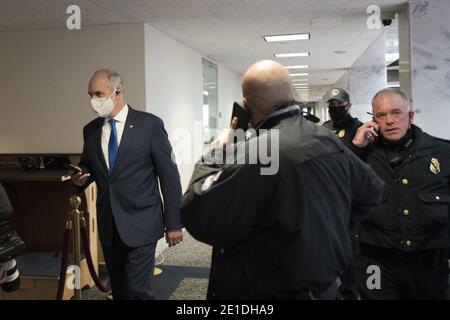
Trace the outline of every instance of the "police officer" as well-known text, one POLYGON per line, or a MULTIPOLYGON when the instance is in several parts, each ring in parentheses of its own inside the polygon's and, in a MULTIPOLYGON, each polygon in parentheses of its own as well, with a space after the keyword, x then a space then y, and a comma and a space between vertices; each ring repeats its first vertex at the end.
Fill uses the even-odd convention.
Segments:
MULTIPOLYGON (((182 223, 196 239, 214 246, 208 292, 208 299, 336 299, 339 295, 337 279, 351 258, 350 225, 363 218, 378 202, 383 184, 373 171, 342 145, 331 132, 304 119, 301 115, 299 105, 292 103, 293 95, 289 72, 279 63, 266 59, 252 65, 243 76, 244 105, 251 111, 250 121, 254 129, 247 140, 237 144, 230 144, 233 140, 232 130, 225 130, 213 143, 210 150, 196 166, 188 189, 183 197, 181 211, 182 223), (251 152, 260 154, 265 146, 270 146, 269 163, 251 152), (229 161, 229 156, 236 155, 235 161, 229 161), (224 147, 227 162, 223 163, 224 147)), ((237 122, 235 118, 232 123, 233 129, 237 122)))
MULTIPOLYGON (((358 119, 351 116, 350 113, 351 104, 349 94, 343 89, 335 87, 329 90, 328 90, 324 98, 328 108, 328 110, 331 120, 324 122, 323 126, 333 131, 346 146, 350 147, 354 136, 357 130, 362 124, 358 119)), ((342 281, 342 285, 340 288, 342 294, 346 300, 357 300, 361 298, 358 292, 354 267, 354 262, 352 261, 341 276, 342 281)), ((354 243, 354 254, 357 254, 357 247, 354 243)))
POLYGON ((366 123, 359 128, 353 141, 355 151, 370 165, 385 182, 385 190, 381 205, 358 226, 356 236, 360 244, 360 254, 357 258, 357 267, 359 290, 364 299, 444 299, 449 282, 448 252, 449 234, 450 192, 450 142, 426 134, 418 127, 412 124, 414 115, 409 98, 403 93, 388 88, 377 93, 372 100, 373 114, 374 121, 366 123))
POLYGON ((332 88, 325 94, 325 100, 331 120, 324 122, 323 126, 335 132, 340 139, 346 146, 350 145, 357 130, 362 124, 358 119, 351 116, 350 113, 351 104, 349 94, 344 89, 338 88, 332 88))

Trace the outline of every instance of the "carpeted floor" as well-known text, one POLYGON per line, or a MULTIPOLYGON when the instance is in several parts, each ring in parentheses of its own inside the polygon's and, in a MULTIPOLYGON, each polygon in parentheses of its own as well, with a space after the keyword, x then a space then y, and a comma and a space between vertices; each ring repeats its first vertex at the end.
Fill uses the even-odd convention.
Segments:
MULTIPOLYGON (((166 249, 156 260, 157 265, 156 267, 162 270, 161 274, 155 276, 153 285, 157 299, 162 300, 204 300, 206 295, 211 257, 211 247, 195 240, 185 231, 183 241, 178 245, 174 247, 166 249)), ((92 300, 105 299, 106 295, 102 293, 96 288, 83 290, 83 299, 92 300)))
MULTIPOLYGON (((201 243, 192 238, 187 232, 184 232, 184 240, 178 245, 172 248, 167 248, 156 260, 156 268, 159 268, 162 272, 154 277, 154 282, 153 287, 158 300, 205 300, 207 288, 211 255, 211 247, 201 243)), ((46 276, 50 277, 54 280, 45 280, 50 278, 41 278, 38 285, 25 278, 22 282, 22 288, 14 293, 8 294, 0 292, 0 299, 14 300, 21 299, 30 300, 55 299, 56 295, 57 280, 54 279, 59 272, 60 255, 52 253, 36 255, 30 254, 19 258, 18 265, 23 274, 46 276)), ((95 288, 83 289, 82 294, 82 300, 106 300, 108 295, 95 288)), ((107 280, 107 274, 99 276, 102 281, 107 280)))

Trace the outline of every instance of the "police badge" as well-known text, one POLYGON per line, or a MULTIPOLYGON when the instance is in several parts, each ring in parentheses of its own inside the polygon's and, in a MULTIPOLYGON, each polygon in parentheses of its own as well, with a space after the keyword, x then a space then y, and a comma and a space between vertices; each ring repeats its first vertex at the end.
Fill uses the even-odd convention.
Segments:
POLYGON ((429 167, 431 172, 435 174, 436 174, 440 173, 440 164, 438 159, 434 158, 432 158, 430 162, 430 167, 429 167))
POLYGON ((341 138, 343 138, 344 137, 346 132, 345 133, 345 129, 341 129, 338 133, 338 137, 341 138))

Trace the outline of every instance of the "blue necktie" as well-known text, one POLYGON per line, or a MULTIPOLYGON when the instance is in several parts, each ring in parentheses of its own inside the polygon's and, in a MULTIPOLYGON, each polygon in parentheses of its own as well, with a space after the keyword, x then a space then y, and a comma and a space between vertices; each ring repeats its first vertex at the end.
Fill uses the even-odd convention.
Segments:
POLYGON ((111 126, 111 130, 109 142, 108 147, 108 151, 109 169, 110 173, 113 169, 114 165, 117 155, 118 149, 118 144, 116 124, 117 120, 113 119, 110 119, 109 122, 111 126))

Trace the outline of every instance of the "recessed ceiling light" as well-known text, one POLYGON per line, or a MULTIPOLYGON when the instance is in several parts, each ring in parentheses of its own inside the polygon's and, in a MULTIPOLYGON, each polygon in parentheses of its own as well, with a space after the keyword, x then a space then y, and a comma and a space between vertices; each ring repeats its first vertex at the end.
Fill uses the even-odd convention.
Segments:
POLYGON ((281 58, 298 57, 305 57, 310 55, 310 53, 308 52, 301 52, 297 53, 276 53, 274 56, 277 58, 281 58))
POLYGON ((307 65, 296 65, 292 66, 285 66, 286 69, 307 69, 311 66, 307 65))
POLYGON ((293 79, 292 82, 308 82, 308 79, 293 79))
POLYGON ((293 73, 289 75, 293 76, 291 77, 303 76, 307 76, 310 74, 308 73, 293 73))
POLYGON ((266 42, 281 42, 286 41, 305 40, 309 40, 310 38, 310 34, 308 33, 302 33, 300 34, 295 34, 277 35, 265 36, 263 37, 266 42))
POLYGON ((336 54, 343 54, 347 52, 343 50, 335 50, 337 51, 332 51, 336 54))

